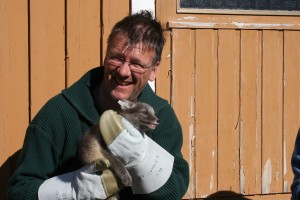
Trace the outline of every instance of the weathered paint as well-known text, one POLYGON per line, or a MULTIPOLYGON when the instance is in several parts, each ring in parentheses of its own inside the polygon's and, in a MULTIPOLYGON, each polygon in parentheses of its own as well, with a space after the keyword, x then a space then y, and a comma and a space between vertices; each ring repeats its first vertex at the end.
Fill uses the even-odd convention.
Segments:
POLYGON ((283 171, 283 175, 286 175, 287 173, 287 168, 286 153, 286 143, 284 140, 283 147, 283 168, 284 166, 283 171))
POLYGON ((246 193, 245 190, 244 185, 245 187, 244 183, 245 185, 245 176, 243 167, 241 164, 240 171, 240 192, 241 194, 245 194, 246 193))
POLYGON ((270 159, 268 159, 265 164, 263 169, 262 176, 262 193, 265 194, 269 193, 270 191, 270 187, 272 179, 272 163, 270 159))
POLYGON ((213 180, 213 173, 210 178, 210 190, 212 193, 214 183, 213 180))
POLYGON ((195 20, 193 18, 193 22, 192 20, 183 21, 181 18, 181 20, 168 22, 170 28, 200 28, 198 29, 204 28, 220 28, 241 29, 247 29, 264 30, 268 29, 279 30, 291 29, 298 30, 300 29, 300 23, 290 24, 280 23, 251 23, 235 21, 229 22, 223 22, 219 23, 213 22, 206 22, 195 20))
POLYGON ((170 22, 169 25, 170 27, 183 28, 192 28, 190 27, 199 28, 214 28, 216 27, 216 23, 212 23, 208 22, 210 23, 200 22, 186 22, 188 21, 182 22, 179 21, 175 22, 170 22))
POLYGON ((182 19, 186 20, 196 20, 197 18, 193 16, 187 16, 182 19))
MULTIPOLYGON (((258 29, 265 28, 263 29, 278 27, 283 27, 288 28, 286 27, 291 27, 295 26, 295 25, 295 24, 278 24, 274 23, 275 24, 261 23, 252 23, 236 22, 232 22, 232 24, 236 26, 238 28, 253 28, 258 29)), ((296 25, 297 26, 300 26, 300 24, 296 24, 296 25)))

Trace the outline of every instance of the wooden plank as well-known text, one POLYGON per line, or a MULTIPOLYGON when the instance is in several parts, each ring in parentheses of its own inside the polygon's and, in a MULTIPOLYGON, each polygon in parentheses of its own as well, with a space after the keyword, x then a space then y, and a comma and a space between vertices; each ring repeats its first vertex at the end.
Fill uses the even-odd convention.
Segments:
POLYGON ((194 77, 195 73, 194 68, 194 58, 195 40, 194 31, 190 30, 175 30, 171 31, 173 36, 172 41, 172 50, 173 60, 172 69, 173 79, 172 88, 172 97, 171 102, 180 122, 182 126, 183 134, 183 147, 182 151, 184 158, 188 161, 190 169, 190 183, 189 188, 185 197, 188 198, 195 198, 195 194, 196 190, 195 185, 195 164, 194 166, 195 158, 195 145, 194 141, 195 137, 194 126, 194 116, 195 112, 194 103, 194 77))
POLYGON ((211 195, 207 198, 197 198, 197 200, 203 200, 207 199, 212 200, 289 200, 291 199, 291 195, 290 193, 284 194, 271 194, 265 195, 267 194, 261 195, 242 195, 228 191, 219 191, 221 192, 217 192, 211 195))
MULTIPOLYGON (((291 195, 290 193, 284 194, 282 194, 278 193, 280 194, 276 194, 260 195, 253 195, 247 196, 245 197, 251 200, 289 200, 291 199, 291 195)), ((235 199, 238 200, 238 199, 239 198, 235 199)))
POLYGON ((107 1, 101 1, 102 3, 102 11, 101 9, 102 16, 101 14, 102 22, 102 30, 101 47, 102 45, 101 54, 101 61, 103 62, 105 54, 106 54, 107 40, 112 28, 115 24, 117 22, 129 14, 130 14, 130 1, 118 0, 111 0, 107 1))
POLYGON ((46 1, 48 0, 32 0, 30 3, 30 85, 31 97, 30 96, 31 103, 31 116, 33 117, 46 102, 50 98, 61 91, 65 86, 65 47, 64 16, 65 14, 64 1, 58 0, 46 1))
POLYGON ((240 166, 240 194, 261 194, 261 80, 261 71, 262 45, 261 41, 262 35, 262 31, 250 30, 250 31, 242 30, 241 33, 241 118, 242 120, 240 136, 240 157, 241 161, 240 166))
POLYGON ((219 30, 218 59, 218 190, 229 190, 237 192, 240 192, 239 165, 239 140, 240 118, 239 114, 240 110, 240 93, 239 95, 240 85, 240 32, 235 30, 219 30))
POLYGON ((290 23, 285 21, 285 22, 278 23, 274 22, 270 23, 265 23, 261 22, 257 23, 245 22, 236 21, 228 22, 220 21, 222 22, 201 21, 185 21, 179 20, 181 21, 172 21, 168 22, 168 27, 173 28, 187 28, 204 29, 208 28, 221 29, 240 29, 261 30, 300 30, 300 23, 296 21, 297 22, 292 22, 290 23))
POLYGON ((263 64, 262 101, 262 194, 283 192, 282 176, 283 144, 282 122, 283 118, 282 112, 283 104, 283 53, 283 34, 279 31, 263 31, 263 64))
POLYGON ((159 67, 156 79, 156 94, 169 101, 170 104, 171 96, 171 83, 172 79, 171 66, 171 57, 172 59, 171 52, 171 38, 170 31, 166 31, 165 33, 166 41, 165 46, 162 53, 161 62, 159 67))
POLYGON ((28 109, 29 102, 28 101, 28 25, 27 0, 2 0, 0 3, 0 71, 0 90, 1 94, 0 101, 0 160, 0 186, 0 199, 7 199, 6 190, 7 182, 15 167, 15 162, 17 158, 18 152, 22 145, 28 121, 29 114, 28 109))
POLYGON ((290 31, 286 31, 284 34, 284 98, 284 102, 283 135, 284 147, 283 151, 284 155, 283 164, 283 177, 284 185, 283 192, 289 192, 291 184, 293 180, 293 174, 290 162, 292 153, 294 148, 295 140, 297 133, 300 127, 300 32, 290 31))
POLYGON ((173 19, 173 17, 176 12, 176 4, 174 0, 156 0, 155 3, 155 9, 156 17, 166 28, 167 26, 169 21, 173 19))
POLYGON ((99 0, 75 0, 71 1, 67 1, 67 15, 66 24, 67 28, 66 39, 66 54, 66 78, 67 86, 69 86, 81 77, 85 73, 90 69, 100 65, 100 41, 101 33, 100 14, 101 6, 99 0))
POLYGON ((196 158, 196 197, 205 197, 217 191, 217 117, 217 47, 218 43, 217 32, 216 30, 196 30, 196 54, 195 58, 196 66, 196 90, 195 94, 196 104, 196 158))

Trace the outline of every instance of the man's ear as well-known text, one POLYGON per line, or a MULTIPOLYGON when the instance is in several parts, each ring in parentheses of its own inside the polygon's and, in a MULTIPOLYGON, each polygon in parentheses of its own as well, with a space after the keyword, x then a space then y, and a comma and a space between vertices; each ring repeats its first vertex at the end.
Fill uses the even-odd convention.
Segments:
POLYGON ((150 73, 148 81, 149 80, 150 81, 154 81, 156 77, 157 73, 160 63, 161 62, 157 62, 152 68, 150 73))

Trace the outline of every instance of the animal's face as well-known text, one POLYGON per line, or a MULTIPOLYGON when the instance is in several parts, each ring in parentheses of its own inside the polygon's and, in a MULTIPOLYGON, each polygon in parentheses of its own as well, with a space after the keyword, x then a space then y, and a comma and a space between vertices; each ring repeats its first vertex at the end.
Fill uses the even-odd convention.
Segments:
POLYGON ((135 126, 140 132, 144 132, 148 130, 152 130, 155 129, 158 124, 159 120, 158 119, 155 115, 154 110, 151 106, 145 103, 139 102, 132 102, 125 100, 122 101, 118 103, 121 105, 122 112, 120 114, 135 126))

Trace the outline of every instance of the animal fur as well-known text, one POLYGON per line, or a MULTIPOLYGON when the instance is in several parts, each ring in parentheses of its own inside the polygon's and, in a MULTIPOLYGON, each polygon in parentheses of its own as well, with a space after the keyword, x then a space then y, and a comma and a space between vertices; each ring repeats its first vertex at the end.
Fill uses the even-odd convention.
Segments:
MULTIPOLYGON (((121 181, 124 186, 132 186, 132 179, 129 173, 122 162, 116 157, 111 154, 107 149, 101 137, 100 131, 99 124, 91 127, 91 129, 85 133, 79 145, 78 150, 78 154, 79 158, 83 165, 91 164, 96 160, 108 159, 110 165, 108 166, 113 172, 121 181)), ((120 105, 121 111, 117 112, 126 119, 136 128, 143 134, 148 130, 153 130, 158 124, 158 119, 155 115, 153 108, 149 105, 145 103, 139 102, 132 102, 127 100, 123 100, 118 102, 120 105)), ((113 200, 119 198, 115 195, 107 199, 113 200)))

